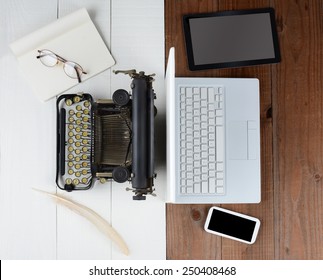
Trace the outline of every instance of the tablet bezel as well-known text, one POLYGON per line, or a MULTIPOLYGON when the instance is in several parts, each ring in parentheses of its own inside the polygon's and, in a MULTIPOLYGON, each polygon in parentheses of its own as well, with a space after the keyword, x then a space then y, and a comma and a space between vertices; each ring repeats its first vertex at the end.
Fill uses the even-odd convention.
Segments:
POLYGON ((276 25, 274 9, 272 8, 263 8, 259 9, 245 10, 240 10, 224 11, 212 13, 190 14, 183 16, 183 24, 186 47, 189 69, 193 71, 198 70, 213 69, 228 68, 246 66, 250 66, 262 64, 277 63, 281 61, 276 25), (228 16, 239 15, 258 14, 261 13, 266 13, 270 15, 270 21, 272 34, 272 38, 274 50, 274 58, 268 58, 252 60, 246 60, 216 63, 204 64, 195 64, 192 43, 189 20, 193 18, 219 17, 228 16))

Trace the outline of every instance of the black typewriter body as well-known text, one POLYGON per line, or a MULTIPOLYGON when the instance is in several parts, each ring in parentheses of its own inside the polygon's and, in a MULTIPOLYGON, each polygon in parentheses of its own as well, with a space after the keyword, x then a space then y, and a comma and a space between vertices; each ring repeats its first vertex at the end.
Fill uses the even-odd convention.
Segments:
POLYGON ((130 182, 132 187, 126 189, 134 192, 133 200, 144 200, 147 194, 153 194, 153 186, 156 175, 154 169, 154 119, 156 112, 154 104, 155 95, 152 85, 153 79, 151 75, 146 75, 142 72, 136 73, 134 69, 130 71, 117 71, 131 75, 131 92, 121 89, 114 92, 111 99, 99 99, 95 101, 89 93, 82 93, 61 95, 57 100, 57 160, 56 183, 59 188, 66 191, 83 190, 91 189, 96 179, 103 183, 110 179, 119 183, 130 182))

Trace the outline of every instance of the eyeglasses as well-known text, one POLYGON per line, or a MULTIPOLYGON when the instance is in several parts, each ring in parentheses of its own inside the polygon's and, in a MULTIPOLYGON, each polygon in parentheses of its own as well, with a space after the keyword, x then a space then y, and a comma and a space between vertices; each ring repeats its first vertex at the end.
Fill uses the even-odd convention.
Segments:
POLYGON ((79 84, 81 81, 81 75, 83 74, 87 74, 80 65, 74 62, 70 61, 68 61, 60 56, 47 49, 42 49, 44 50, 38 50, 39 55, 35 57, 41 61, 43 65, 50 67, 52 67, 61 62, 64 64, 64 71, 69 78, 78 79, 79 84))

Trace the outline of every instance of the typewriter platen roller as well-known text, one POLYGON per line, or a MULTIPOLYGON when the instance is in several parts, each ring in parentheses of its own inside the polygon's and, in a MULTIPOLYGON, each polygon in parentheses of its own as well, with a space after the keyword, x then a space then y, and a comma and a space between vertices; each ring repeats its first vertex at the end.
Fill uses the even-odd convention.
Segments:
POLYGON ((90 94, 84 93, 62 95, 57 100, 57 160, 56 183, 59 188, 67 191, 84 190, 90 189, 96 179, 103 183, 110 179, 120 183, 129 181, 133 186, 126 189, 133 191, 135 200, 144 200, 147 194, 153 194, 153 186, 156 175, 154 169, 154 118, 157 112, 154 103, 155 95, 152 85, 153 80, 152 75, 147 75, 143 72, 138 73, 134 70, 128 71, 118 71, 114 72, 129 74, 131 78, 131 94, 122 88, 114 92, 112 99, 100 99, 95 102, 90 94))

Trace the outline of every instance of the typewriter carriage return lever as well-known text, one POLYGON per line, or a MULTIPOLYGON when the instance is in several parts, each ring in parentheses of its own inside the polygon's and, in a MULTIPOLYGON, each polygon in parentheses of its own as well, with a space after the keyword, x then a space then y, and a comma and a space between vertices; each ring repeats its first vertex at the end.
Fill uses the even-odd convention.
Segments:
POLYGON ((128 74, 131 78, 131 96, 125 89, 119 89, 114 92, 112 99, 100 99, 95 102, 90 94, 84 93, 62 95, 57 100, 57 160, 56 183, 59 188, 68 191, 91 189, 95 178, 103 182, 112 179, 117 182, 121 183, 129 181, 133 186, 126 189, 134 192, 133 200, 144 200, 148 194, 153 194, 154 180, 156 176, 154 168, 154 118, 157 112, 154 102, 156 96, 153 89, 154 74, 146 76, 144 72, 137 73, 135 69, 125 71, 113 71, 117 74, 121 73, 128 74))

